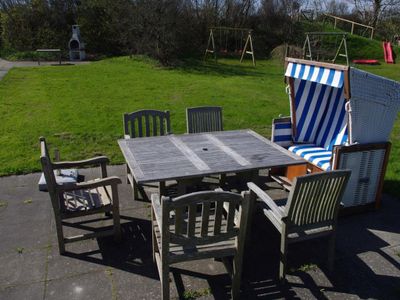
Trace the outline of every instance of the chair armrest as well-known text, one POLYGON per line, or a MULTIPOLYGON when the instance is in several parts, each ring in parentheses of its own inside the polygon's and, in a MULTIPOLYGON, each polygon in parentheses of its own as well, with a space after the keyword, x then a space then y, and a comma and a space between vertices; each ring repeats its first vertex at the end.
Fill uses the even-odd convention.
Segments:
POLYGON ((99 156, 97 157, 96 157, 84 160, 76 161, 71 161, 53 162, 53 168, 58 169, 70 168, 87 166, 92 165, 98 165, 110 163, 108 157, 104 156, 99 156))
POLYGON ((282 213, 281 211, 272 198, 262 190, 255 184, 252 182, 248 182, 247 184, 250 191, 255 193, 272 211, 279 219, 281 219, 285 217, 282 213))
POLYGON ((112 176, 110 177, 102 178, 74 184, 66 185, 59 185, 58 184, 57 189, 59 192, 63 192, 76 190, 87 189, 91 189, 99 187, 108 186, 116 186, 117 184, 121 184, 122 182, 120 178, 116 176, 112 176))
POLYGON ((159 228, 161 228, 162 222, 162 210, 160 200, 160 198, 158 194, 152 194, 151 199, 152 209, 154 213, 155 219, 159 228))

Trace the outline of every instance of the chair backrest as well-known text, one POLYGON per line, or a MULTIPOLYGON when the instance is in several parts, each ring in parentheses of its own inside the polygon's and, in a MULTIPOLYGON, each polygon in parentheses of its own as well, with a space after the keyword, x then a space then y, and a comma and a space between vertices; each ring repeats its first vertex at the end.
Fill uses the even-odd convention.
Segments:
POLYGON ((44 174, 46 181, 47 189, 50 195, 54 209, 58 208, 58 206, 56 198, 57 198, 56 185, 57 185, 53 167, 49 153, 45 138, 44 137, 40 137, 40 143, 41 155, 40 159, 42 167, 42 170, 44 174))
POLYGON ((170 133, 170 115, 169 111, 147 110, 141 110, 130 113, 124 113, 124 132, 125 136, 129 136, 131 138, 144 137, 157 136, 161 136, 170 133))
POLYGON ((223 131, 222 112, 222 107, 195 107, 193 108, 187 108, 186 114, 187 126, 187 133, 199 133, 204 132, 223 131))
POLYGON ((347 120, 345 107, 346 103, 344 91, 344 87, 337 88, 315 82, 311 82, 307 80, 295 79, 293 84, 294 90, 294 100, 291 104, 292 120, 292 127, 295 123, 295 136, 293 137, 294 143, 311 143, 327 149, 331 147, 332 140, 337 144, 342 144, 347 141, 347 133, 341 142, 337 139, 340 132, 346 133, 346 128, 347 120))
POLYGON ((162 223, 163 229, 162 236, 166 238, 169 243, 177 244, 186 247, 192 247, 219 242, 237 236, 246 230, 249 208, 249 192, 243 192, 242 195, 229 192, 219 191, 204 191, 193 193, 172 199, 168 197, 162 197, 162 223), (239 225, 235 226, 235 214, 237 206, 239 209, 239 225), (224 207, 228 211, 226 220, 224 217, 224 207))
POLYGON ((293 187, 289 195, 288 201, 285 212, 287 216, 286 222, 287 226, 315 228, 322 226, 335 226, 339 208, 346 186, 351 174, 351 170, 338 170, 334 171, 324 172, 294 178, 293 187))

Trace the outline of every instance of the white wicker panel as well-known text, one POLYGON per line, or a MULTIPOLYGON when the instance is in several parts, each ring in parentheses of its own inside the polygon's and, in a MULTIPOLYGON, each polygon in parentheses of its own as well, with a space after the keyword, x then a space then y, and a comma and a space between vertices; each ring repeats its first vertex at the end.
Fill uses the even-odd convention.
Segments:
POLYGON ((351 118, 351 143, 371 143, 388 141, 397 113, 400 108, 400 83, 353 68, 351 68, 350 78, 351 96, 350 104, 351 108, 350 118, 351 118))
POLYGON ((352 173, 346 190, 343 199, 343 203, 345 207, 348 207, 362 205, 374 202, 375 200, 379 182, 381 172, 385 155, 385 149, 374 150, 345 153, 341 154, 339 169, 351 169, 352 173))

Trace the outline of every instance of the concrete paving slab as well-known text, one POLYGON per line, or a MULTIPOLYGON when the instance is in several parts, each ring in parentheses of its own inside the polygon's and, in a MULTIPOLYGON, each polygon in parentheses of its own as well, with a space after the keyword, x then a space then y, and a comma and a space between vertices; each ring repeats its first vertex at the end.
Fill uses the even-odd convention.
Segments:
POLYGON ((81 242, 73 243, 68 245, 68 249, 71 253, 63 256, 59 255, 58 245, 52 246, 52 247, 47 256, 47 280, 53 280, 65 278, 93 272, 105 271, 108 267, 98 262, 103 262, 101 253, 99 250, 98 244, 96 240, 87 240, 81 242), (85 252, 85 255, 80 254, 85 252))
POLYGON ((3 289, 0 289, 0 299, 6 299, 10 300, 17 299, 25 299, 40 300, 44 298, 44 290, 45 286, 43 282, 38 283, 30 284, 14 286, 3 289))
POLYGON ((37 222, 33 225, 31 222, 27 222, 16 224, 2 224, 1 229, 1 235, 0 252, 6 254, 15 252, 17 248, 22 248, 30 250, 36 249, 40 249, 48 246, 51 235, 51 231, 50 222, 37 222))
MULTIPOLYGON (((59 256, 53 214, 48 194, 37 191, 37 184, 40 174, 33 174, 0 178, 1 201, 7 203, 0 206, 0 264, 4 270, 0 270, 0 299, 25 299, 26 292, 31 290, 32 299, 160 299, 160 284, 157 270, 152 258, 150 211, 149 202, 133 201, 130 186, 124 182, 119 188, 123 239, 121 243, 115 243, 112 237, 100 238, 67 245, 67 255, 59 256), (17 252, 18 247, 24 248, 21 258, 17 252), (32 203, 23 203, 28 197, 32 203), (46 294, 43 298, 44 286, 46 286, 46 294)), ((327 243, 324 239, 295 244, 289 246, 287 285, 280 285, 277 280, 279 260, 279 234, 259 211, 254 216, 250 239, 246 247, 242 280, 242 299, 390 299, 400 299, 400 222, 400 201, 392 197, 384 196, 382 210, 340 218, 338 226, 335 267, 333 272, 326 271, 327 243)), ((195 294, 201 299, 229 299, 231 282, 222 263, 211 260, 204 260, 179 266, 171 271, 171 295, 182 298, 184 292, 195 294)), ((125 166, 111 166, 109 174, 119 176, 124 180, 125 166)), ((98 170, 89 169, 82 171, 88 176, 96 176, 98 170)), ((286 194, 276 188, 273 192, 275 199, 286 194)), ((102 220, 97 226, 110 223, 102 220)))
POLYGON ((70 277, 66 277, 58 280, 52 280, 47 282, 45 299, 63 300, 80 299, 87 299, 106 300, 115 299, 116 292, 113 286, 110 272, 106 271, 98 271, 70 277))
POLYGON ((27 249, 16 249, 14 253, 3 255, 0 256, 0 289, 2 289, 18 285, 24 285, 37 282, 44 282, 45 278, 47 255, 47 249, 35 250, 31 251, 27 249))
POLYGON ((26 67, 31 67, 52 66, 56 66, 63 67, 73 65, 78 65, 87 64, 91 62, 85 61, 81 61, 83 62, 77 61, 72 62, 68 61, 62 61, 60 66, 59 61, 41 61, 39 66, 38 61, 8 61, 0 58, 0 80, 7 74, 9 70, 13 68, 26 67))

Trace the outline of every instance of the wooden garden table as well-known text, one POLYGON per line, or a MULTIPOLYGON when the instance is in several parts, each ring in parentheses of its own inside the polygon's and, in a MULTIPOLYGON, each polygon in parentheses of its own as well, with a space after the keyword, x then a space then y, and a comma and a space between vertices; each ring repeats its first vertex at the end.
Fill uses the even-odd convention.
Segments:
POLYGON ((237 173, 249 171, 255 171, 277 167, 283 167, 295 165, 305 165, 306 161, 272 142, 253 131, 248 129, 194 134, 173 135, 117 140, 130 170, 138 184, 160 182, 160 194, 163 194, 166 181, 192 179, 214 174, 237 173))

